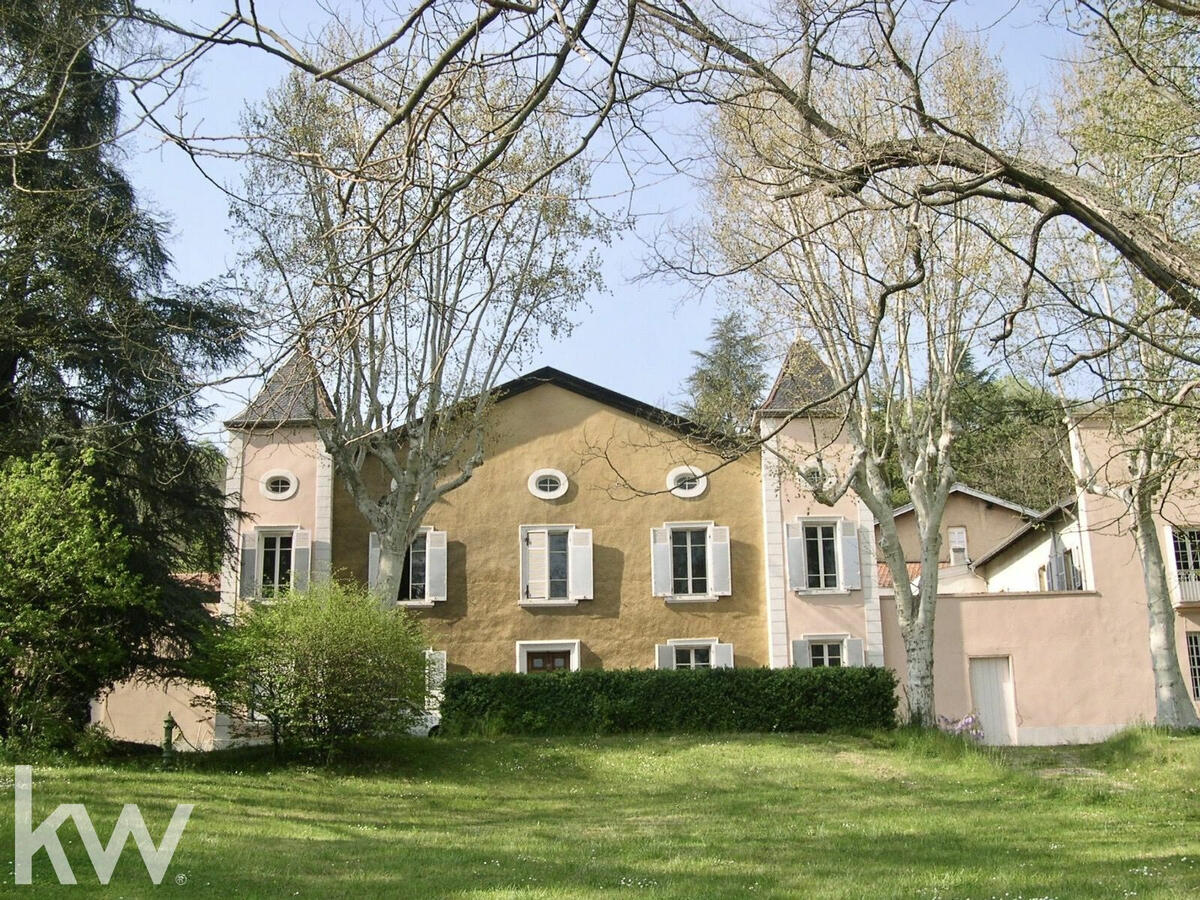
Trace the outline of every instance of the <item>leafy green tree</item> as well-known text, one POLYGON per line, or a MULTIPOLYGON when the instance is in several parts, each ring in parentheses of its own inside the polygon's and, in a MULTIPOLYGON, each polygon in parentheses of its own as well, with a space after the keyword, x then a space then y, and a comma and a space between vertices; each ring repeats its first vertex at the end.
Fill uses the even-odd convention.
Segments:
POLYGON ((83 724, 87 701, 105 686, 130 674, 130 656, 124 624, 132 615, 153 617, 160 603, 159 592, 131 570, 132 546, 106 505, 102 494, 84 470, 95 454, 86 451, 80 465, 72 469, 48 452, 26 460, 13 458, 0 465, 0 720, 7 740, 18 745, 64 744, 83 724))
POLYGON ((682 406, 683 415, 719 436, 732 437, 747 433, 751 427, 753 412, 762 399, 767 383, 766 373, 767 351, 760 337, 751 331, 741 313, 733 311, 713 320, 707 351, 692 351, 697 363, 684 385, 689 398, 682 406))
POLYGON ((125 618, 104 622, 125 657, 120 667, 170 671, 206 627, 205 593, 172 573, 215 566, 225 540, 227 513, 223 492, 213 478, 213 453, 189 440, 188 426, 204 411, 196 394, 206 375, 234 360, 241 352, 241 313, 210 287, 188 288, 172 283, 163 239, 165 225, 139 205, 133 189, 115 161, 119 119, 118 76, 103 57, 126 54, 132 37, 120 16, 125 5, 117 0, 47 0, 35 3, 0 3, 0 149, 6 174, 0 181, 0 444, 0 458, 28 458, 46 448, 58 454, 68 468, 82 464, 92 482, 90 501, 101 506, 120 528, 127 551, 126 564, 158 598, 153 605, 128 605, 125 618))
POLYGON ((306 744, 327 750, 350 738, 402 731, 424 705, 426 693, 425 637, 419 623, 403 609, 381 605, 376 597, 359 587, 324 579, 305 592, 292 592, 272 602, 255 604, 203 646, 196 660, 196 675, 212 690, 212 707, 239 722, 243 731, 269 731, 277 752, 284 744, 306 744))

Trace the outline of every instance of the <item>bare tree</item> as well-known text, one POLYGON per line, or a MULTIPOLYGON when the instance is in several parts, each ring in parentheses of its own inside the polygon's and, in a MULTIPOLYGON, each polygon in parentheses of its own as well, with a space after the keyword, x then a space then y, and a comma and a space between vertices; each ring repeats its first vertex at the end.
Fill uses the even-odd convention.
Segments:
POLYGON ((1097 299, 1071 303, 1046 302, 1038 306, 1034 326, 1040 337, 1032 367, 1042 371, 1071 370, 1071 380, 1055 377, 1069 435, 1069 462, 1079 489, 1112 502, 1103 521, 1091 521, 1091 527, 1126 524, 1134 539, 1143 573, 1149 628, 1149 650, 1155 686, 1156 724, 1177 728, 1200 726, 1179 661, 1169 572, 1159 531, 1156 516, 1171 521, 1184 497, 1195 496, 1196 484, 1191 471, 1200 450, 1196 395, 1200 387, 1200 372, 1187 360, 1200 350, 1200 326, 1183 311, 1158 309, 1149 317, 1143 311, 1156 305, 1153 287, 1129 278, 1119 260, 1105 260, 1098 241, 1092 241, 1091 256, 1063 255, 1059 280, 1077 294, 1095 293, 1097 299), (1140 331, 1148 340, 1131 337, 1118 321, 1141 321, 1140 331), (1078 310, 1094 305, 1106 311, 1106 317, 1081 316, 1078 310), (1077 399, 1084 393, 1091 394, 1086 403, 1077 399))
MULTIPOLYGON (((1125 200, 1092 175, 1086 160, 1071 154, 1051 122, 1016 117, 1020 105, 993 90, 997 72, 975 64, 981 51, 952 24, 953 0, 820 0, 784 8, 726 10, 716 4, 641 3, 641 14, 656 24, 664 64, 656 78, 679 99, 707 104, 786 107, 796 122, 787 142, 759 148, 778 163, 768 187, 778 203, 814 192, 861 197, 867 191, 881 211, 908 208, 915 198, 928 205, 952 207, 1026 267, 1026 286, 1013 297, 1014 313, 1028 303, 1031 283, 1050 280, 1038 263, 1041 239, 1050 223, 1070 224, 1075 233, 1096 235, 1179 308, 1200 317, 1200 251, 1191 234, 1169 228, 1155 210, 1125 200), (989 216, 997 204, 1009 207, 1023 225, 1012 235, 993 231, 989 216), (847 104, 846 81, 858 85, 858 102, 847 104), (957 77, 956 90, 944 88, 957 77), (862 128, 864 110, 871 124, 862 128)), ((1194 31, 1191 5, 1163 2, 1157 14, 1183 21, 1194 31)), ((1072 6, 1092 25, 1097 10, 1136 6, 1115 2, 1072 6)), ((1152 77, 1130 62, 1129 70, 1144 92, 1159 90, 1152 77)), ((1145 45, 1133 43, 1130 59, 1139 60, 1145 45)))
MULTIPOLYGON (((582 165, 560 166, 549 177, 534 177, 570 140, 569 121, 544 115, 517 135, 508 154, 459 187, 464 161, 496 127, 496 108, 520 100, 511 81, 482 67, 460 74, 438 117, 385 129, 388 113, 351 90, 293 73, 249 121, 255 155, 237 217, 250 236, 265 311, 284 306, 274 329, 280 342, 306 357, 328 393, 329 416, 317 416, 320 435, 338 473, 381 542, 377 593, 395 600, 405 553, 425 513, 438 498, 466 481, 483 458, 486 416, 497 380, 545 334, 568 330, 570 309, 598 282, 596 261, 584 244, 606 236, 606 221, 587 212, 588 173, 582 165), (391 487, 371 484, 367 464, 380 466, 391 487)), ((426 60, 385 50, 373 58, 380 77, 369 89, 409 85, 426 60)))
MULTIPOLYGON (((1002 297, 1016 286, 1010 259, 973 227, 959 209, 923 203, 914 189, 907 209, 896 208, 870 188, 856 194, 801 193, 780 201, 775 187, 789 162, 780 158, 795 129, 805 127, 788 105, 772 97, 725 108, 715 120, 713 150, 718 161, 710 183, 708 220, 729 223, 698 242, 674 269, 702 279, 722 274, 740 279, 772 328, 791 327, 812 353, 791 354, 806 369, 795 376, 812 380, 813 356, 844 394, 819 412, 840 417, 840 437, 850 452, 833 452, 830 446, 798 449, 780 460, 824 504, 832 505, 851 490, 869 507, 880 525, 882 553, 894 579, 897 614, 907 656, 909 717, 918 724, 934 722, 933 649, 942 517, 951 485, 955 482, 952 391, 972 349, 978 350, 988 328, 994 328, 1003 315, 1002 297), (893 450, 911 496, 921 545, 921 578, 911 580, 897 532, 885 464, 893 450)), ((848 80, 839 86, 844 104, 860 113, 858 128, 877 127, 848 80)), ((1004 216, 993 214, 994 228, 1005 229, 1004 216)), ((823 429, 814 424, 813 437, 820 442, 823 429)))

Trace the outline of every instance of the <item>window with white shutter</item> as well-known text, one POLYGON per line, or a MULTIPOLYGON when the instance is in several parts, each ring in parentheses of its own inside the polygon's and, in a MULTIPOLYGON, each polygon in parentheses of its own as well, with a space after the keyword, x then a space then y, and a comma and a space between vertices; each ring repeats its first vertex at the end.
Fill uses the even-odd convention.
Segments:
POLYGON ((861 588, 861 565, 859 557, 859 541, 854 523, 848 520, 803 518, 785 525, 786 552, 789 589, 799 592, 814 592, 844 590, 856 590, 861 588))
POLYGON ((733 668, 733 645, 729 643, 722 643, 716 638, 689 638, 687 639, 673 639, 655 646, 655 666, 659 669, 700 669, 733 668))
POLYGON ((583 599, 592 599, 592 530, 579 529, 572 525, 526 525, 520 527, 520 570, 521 574, 520 603, 530 605, 573 605, 583 599))
POLYGON ((802 668, 815 667, 862 667, 865 663, 865 651, 863 638, 855 638, 845 634, 811 634, 792 641, 793 666, 802 668))
MULTIPOLYGON (((402 563, 396 602, 407 606, 427 606, 447 599, 447 532, 436 530, 429 526, 421 526, 406 551, 402 563)), ((378 533, 372 531, 369 536, 368 587, 373 590, 378 581, 381 544, 378 533)))
POLYGON ((674 601, 712 601, 732 593, 730 539, 729 528, 709 522, 665 523, 663 527, 651 529, 651 560, 653 594, 674 601))

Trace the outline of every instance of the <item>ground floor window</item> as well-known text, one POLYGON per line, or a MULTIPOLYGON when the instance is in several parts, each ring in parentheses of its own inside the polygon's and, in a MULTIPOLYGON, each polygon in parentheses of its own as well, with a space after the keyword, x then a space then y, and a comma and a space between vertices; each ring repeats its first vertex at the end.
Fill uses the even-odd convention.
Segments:
POLYGON ((702 646, 674 646, 674 669, 706 669, 712 667, 712 648, 709 644, 702 646))
POLYGON ((1191 683, 1194 698, 1200 701, 1200 631, 1187 632, 1186 639, 1191 683))
POLYGON ((812 641, 810 645, 810 667, 841 667, 843 663, 842 642, 824 642, 812 641))
POLYGON ((538 673, 554 671, 565 671, 570 670, 570 651, 526 651, 526 673, 538 673))

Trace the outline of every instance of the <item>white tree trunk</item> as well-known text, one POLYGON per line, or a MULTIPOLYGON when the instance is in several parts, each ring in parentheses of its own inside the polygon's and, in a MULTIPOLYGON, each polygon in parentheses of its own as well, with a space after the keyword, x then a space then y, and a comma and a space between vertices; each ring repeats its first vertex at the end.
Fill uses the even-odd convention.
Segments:
POLYGON ((909 724, 931 728, 935 723, 933 658, 933 631, 932 622, 919 617, 901 630, 906 652, 907 674, 906 686, 909 714, 909 724))
POLYGON ((1157 530, 1148 498, 1139 497, 1136 503, 1136 523, 1133 530, 1143 569, 1149 624, 1149 647, 1154 677, 1157 725, 1172 728, 1195 728, 1200 726, 1178 659, 1174 609, 1171 602, 1167 574, 1157 530))

